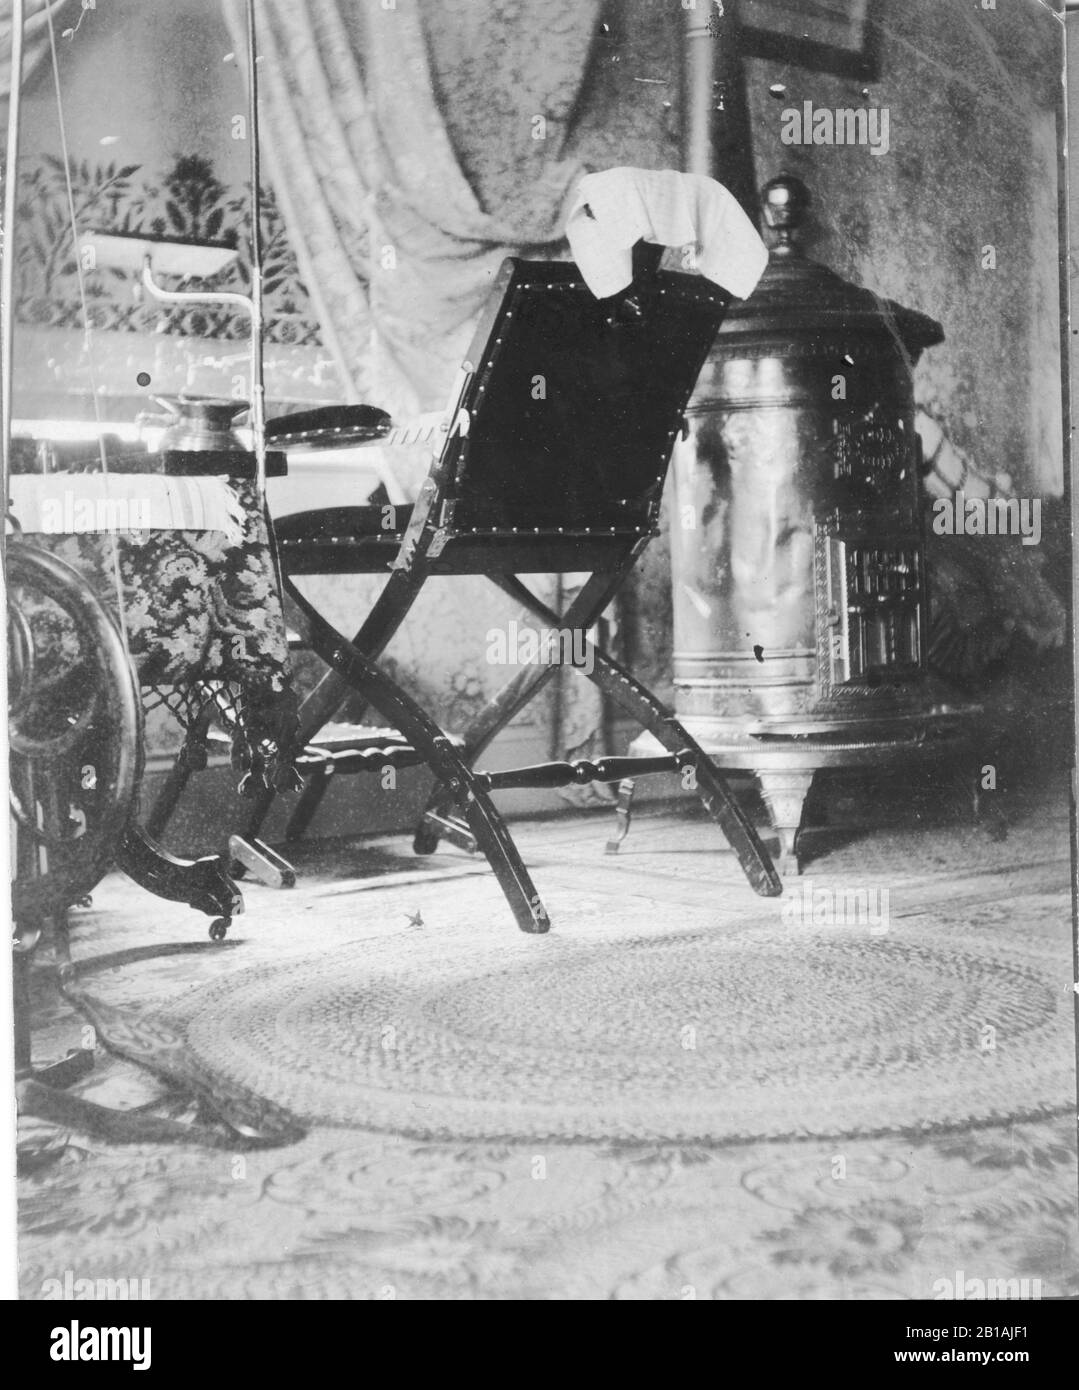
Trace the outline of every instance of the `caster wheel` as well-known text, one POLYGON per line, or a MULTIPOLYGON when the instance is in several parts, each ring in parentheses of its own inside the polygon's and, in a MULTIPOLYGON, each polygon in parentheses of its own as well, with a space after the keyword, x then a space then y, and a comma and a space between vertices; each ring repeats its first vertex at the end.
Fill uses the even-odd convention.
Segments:
POLYGON ((229 920, 224 918, 218 918, 209 926, 209 935, 211 940, 220 942, 225 939, 229 925, 229 920))
POLYGON ((296 874, 291 870, 283 870, 281 873, 281 887, 286 888, 291 888, 295 886, 296 882, 296 874))

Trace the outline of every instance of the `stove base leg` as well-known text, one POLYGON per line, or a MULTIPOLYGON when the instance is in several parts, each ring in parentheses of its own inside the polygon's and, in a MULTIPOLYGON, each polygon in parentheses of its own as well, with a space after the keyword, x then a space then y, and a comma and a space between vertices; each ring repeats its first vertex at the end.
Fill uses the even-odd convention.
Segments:
POLYGON ((632 804, 635 788, 635 779, 625 778, 619 783, 616 807, 616 823, 606 844, 605 849, 606 854, 616 854, 629 831, 632 815, 632 804))
POLYGON ((802 867, 797 850, 798 833, 801 826, 804 804, 812 784, 815 773, 811 771, 757 771, 762 793, 780 842, 780 853, 775 865, 782 878, 795 877, 801 874, 802 867))

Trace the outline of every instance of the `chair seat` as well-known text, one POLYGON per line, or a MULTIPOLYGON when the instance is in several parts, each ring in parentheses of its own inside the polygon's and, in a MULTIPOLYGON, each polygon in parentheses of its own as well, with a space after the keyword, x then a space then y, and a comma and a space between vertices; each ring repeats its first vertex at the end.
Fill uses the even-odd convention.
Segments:
MULTIPOLYGON (((430 561, 431 572, 492 574, 557 573, 617 564, 629 546, 657 533, 649 527, 577 526, 570 525, 541 527, 470 528, 469 532, 453 536, 430 561)), ((384 572, 399 552, 401 540, 414 512, 412 506, 386 504, 321 509, 292 514, 274 522, 284 572, 289 576, 384 572)))

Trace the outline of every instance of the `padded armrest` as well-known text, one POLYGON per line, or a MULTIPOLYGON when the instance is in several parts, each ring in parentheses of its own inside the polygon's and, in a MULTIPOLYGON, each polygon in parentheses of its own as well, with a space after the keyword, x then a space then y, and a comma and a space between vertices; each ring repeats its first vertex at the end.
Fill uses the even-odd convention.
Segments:
POLYGON ((316 445, 324 447, 377 440, 386 436, 392 428, 392 420, 388 413, 375 406, 357 405, 324 407, 275 418, 266 424, 266 439, 280 446, 316 445))

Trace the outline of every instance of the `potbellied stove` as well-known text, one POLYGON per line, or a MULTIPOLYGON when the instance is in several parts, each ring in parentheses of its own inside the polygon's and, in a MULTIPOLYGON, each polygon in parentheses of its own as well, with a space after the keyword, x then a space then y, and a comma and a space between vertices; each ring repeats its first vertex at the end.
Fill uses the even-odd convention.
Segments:
MULTIPOLYGON (((809 206, 809 192, 798 179, 783 177, 768 183, 761 202, 775 243, 756 293, 729 309, 687 411, 687 435, 674 452, 671 518, 675 705, 677 716, 722 766, 755 771, 781 841, 780 872, 799 872, 797 838, 805 799, 818 769, 942 763, 965 748, 974 708, 927 670, 928 594, 912 371, 923 350, 944 340, 941 324, 844 280, 802 253, 795 237, 809 206)), ((621 806, 627 818, 631 788, 623 787, 621 806)), ((652 751, 646 737, 633 750, 652 751)))

